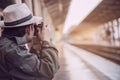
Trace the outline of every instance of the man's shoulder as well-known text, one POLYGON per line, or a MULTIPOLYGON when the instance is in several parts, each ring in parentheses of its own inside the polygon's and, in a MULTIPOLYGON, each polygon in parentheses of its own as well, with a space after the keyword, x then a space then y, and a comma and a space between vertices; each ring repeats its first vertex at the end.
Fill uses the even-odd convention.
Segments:
POLYGON ((17 44, 17 43, 10 39, 5 37, 6 38, 2 37, 4 38, 0 38, 0 52, 4 54, 8 54, 12 55, 10 54, 16 55, 20 55, 27 54, 28 53, 26 48, 25 50, 25 47, 17 44))
POLYGON ((1 50, 5 51, 3 50, 9 51, 10 49, 14 49, 17 45, 12 41, 5 37, 0 37, 0 50, 1 50))
MULTIPOLYGON (((10 45, 14 44, 12 45, 18 46, 19 44, 17 42, 17 38, 15 37, 0 37, 0 45, 6 45, 6 46, 10 45)), ((20 39, 19 41, 21 41, 20 39)))
POLYGON ((5 45, 9 43, 11 43, 11 42, 8 38, 4 37, 0 37, 0 45, 5 45))
POLYGON ((12 43, 16 43, 11 39, 13 38, 4 37, 0 37, 0 43, 5 43, 3 44, 12 43))

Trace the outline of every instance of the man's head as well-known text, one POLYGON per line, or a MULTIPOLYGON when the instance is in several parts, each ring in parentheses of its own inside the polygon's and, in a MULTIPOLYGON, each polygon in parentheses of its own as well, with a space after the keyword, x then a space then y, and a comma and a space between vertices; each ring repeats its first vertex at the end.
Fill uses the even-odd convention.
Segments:
POLYGON ((26 37, 25 36, 28 38, 29 36, 29 38, 33 36, 34 32, 34 24, 36 23, 40 23, 42 19, 41 17, 32 16, 32 13, 26 5, 27 4, 14 4, 9 6, 3 10, 3 15, 4 21, 2 21, 0 22, 0 26, 4 27, 3 35, 4 34, 10 36, 26 37))

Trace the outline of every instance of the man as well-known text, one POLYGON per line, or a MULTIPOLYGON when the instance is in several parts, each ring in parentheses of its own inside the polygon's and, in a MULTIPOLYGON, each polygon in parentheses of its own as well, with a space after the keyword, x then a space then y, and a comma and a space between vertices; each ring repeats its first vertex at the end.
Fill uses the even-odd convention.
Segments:
POLYGON ((49 27, 42 26, 44 27, 42 29, 38 28, 36 29, 38 30, 37 37, 40 41, 41 39, 41 44, 37 44, 41 46, 40 47, 39 49, 33 47, 35 51, 36 50, 37 50, 36 53, 30 53, 27 49, 25 45, 30 42, 32 41, 35 31, 34 27, 35 23, 41 20, 39 17, 32 16, 30 11, 26 5, 24 4, 13 4, 15 5, 11 5, 4 9, 3 12, 4 21, 0 22, 0 26, 4 27, 4 29, 2 33, 2 37, 0 37, 0 80, 52 80, 53 77, 55 73, 58 69, 59 67, 58 60, 58 56, 57 54, 58 52, 56 48, 52 46, 52 45, 50 42, 50 34, 49 27))
POLYGON ((0 27, 0 38, 1 36, 2 30, 0 25, 0 27))

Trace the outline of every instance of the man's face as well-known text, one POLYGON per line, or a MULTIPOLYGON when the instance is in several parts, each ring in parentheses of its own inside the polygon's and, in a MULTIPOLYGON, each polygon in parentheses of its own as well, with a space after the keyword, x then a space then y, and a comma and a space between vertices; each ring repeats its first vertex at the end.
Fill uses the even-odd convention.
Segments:
POLYGON ((35 32, 34 25, 33 23, 30 27, 31 35, 33 37, 35 32))
POLYGON ((31 41, 33 39, 34 35, 34 25, 32 24, 30 25, 28 25, 30 26, 26 28, 26 37, 28 41, 31 41))

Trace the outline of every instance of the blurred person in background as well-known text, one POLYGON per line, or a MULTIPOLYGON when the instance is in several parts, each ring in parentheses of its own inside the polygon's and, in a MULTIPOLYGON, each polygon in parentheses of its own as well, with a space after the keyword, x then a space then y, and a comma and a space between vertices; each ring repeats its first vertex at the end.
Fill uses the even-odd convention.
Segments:
POLYGON ((40 17, 32 16, 31 12, 25 4, 13 4, 4 9, 3 12, 4 21, 0 21, 0 26, 4 27, 4 29, 0 38, 0 80, 52 80, 52 79, 54 76, 59 67, 58 52, 56 48, 50 43, 50 34, 49 27, 47 26, 42 26, 42 28, 36 27, 35 28, 36 22, 41 21, 41 19, 40 17), (39 43, 38 45, 37 43, 37 47, 33 46, 30 47, 31 46, 26 47, 26 44, 31 43, 33 39, 35 32, 39 43), (33 49, 36 51, 32 51, 35 53, 30 52, 32 48, 33 49), (36 34, 36 29, 37 29, 37 33, 36 34), (28 49, 29 48, 29 51, 28 49))

